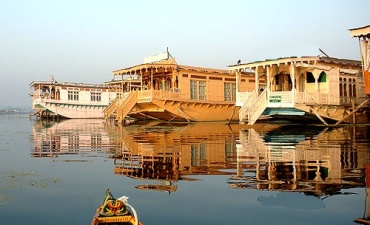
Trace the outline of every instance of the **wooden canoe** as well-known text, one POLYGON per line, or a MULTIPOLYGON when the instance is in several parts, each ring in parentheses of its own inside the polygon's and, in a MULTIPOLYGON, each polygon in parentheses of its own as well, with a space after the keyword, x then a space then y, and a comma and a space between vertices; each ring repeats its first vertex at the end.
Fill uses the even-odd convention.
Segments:
POLYGON ((91 225, 143 225, 138 219, 135 209, 127 202, 128 197, 124 196, 120 198, 116 199, 113 197, 109 189, 107 189, 105 195, 103 203, 98 207, 92 220, 91 225))

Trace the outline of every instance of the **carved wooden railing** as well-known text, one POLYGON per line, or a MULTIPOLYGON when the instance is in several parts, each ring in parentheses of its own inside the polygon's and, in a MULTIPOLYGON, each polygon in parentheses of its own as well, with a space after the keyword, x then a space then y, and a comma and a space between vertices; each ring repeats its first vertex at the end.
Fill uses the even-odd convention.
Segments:
POLYGON ((106 119, 107 119, 111 117, 116 111, 118 107, 121 103, 121 101, 124 101, 118 97, 117 97, 109 104, 110 105, 103 110, 105 120, 106 119))
POLYGON ((118 123, 121 123, 128 114, 132 109, 134 107, 138 100, 138 92, 136 91, 132 91, 117 109, 117 115, 116 119, 118 123))

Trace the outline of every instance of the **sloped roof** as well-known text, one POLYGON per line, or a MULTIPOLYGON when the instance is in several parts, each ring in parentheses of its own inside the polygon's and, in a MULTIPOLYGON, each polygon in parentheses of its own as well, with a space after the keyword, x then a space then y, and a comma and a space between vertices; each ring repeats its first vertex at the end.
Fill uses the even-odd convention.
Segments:
POLYGON ((365 26, 357 28, 349 29, 351 37, 365 37, 370 38, 370 25, 366 25, 368 26, 365 26))

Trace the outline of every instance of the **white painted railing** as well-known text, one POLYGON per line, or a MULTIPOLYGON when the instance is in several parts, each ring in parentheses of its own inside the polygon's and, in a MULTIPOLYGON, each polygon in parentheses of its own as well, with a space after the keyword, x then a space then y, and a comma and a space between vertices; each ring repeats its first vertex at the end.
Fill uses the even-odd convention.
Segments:
POLYGON ((267 92, 265 89, 258 97, 253 105, 249 110, 248 120, 248 124, 251 125, 253 125, 262 114, 266 108, 267 104, 267 92))
POLYGON ((258 96, 258 93, 256 89, 249 95, 249 96, 246 100, 243 106, 240 108, 239 113, 239 120, 242 121, 248 119, 248 114, 249 110, 255 102, 258 96))
POLYGON ((249 97, 245 103, 241 108, 239 111, 239 121, 241 121, 248 120, 248 124, 252 125, 253 124, 254 124, 263 112, 265 109, 267 105, 267 92, 265 89, 259 96, 257 90, 254 90, 249 96, 249 97))
POLYGON ((310 105, 348 105, 352 104, 353 99, 354 100, 356 105, 358 105, 362 103, 366 98, 366 97, 361 98, 351 97, 339 97, 338 95, 318 93, 295 92, 295 93, 290 91, 286 91, 284 92, 270 92, 268 93, 269 97, 270 100, 277 99, 279 99, 279 103, 283 104, 286 103, 298 103, 310 105), (295 94, 294 98, 294 102, 293 99, 293 94, 295 94))

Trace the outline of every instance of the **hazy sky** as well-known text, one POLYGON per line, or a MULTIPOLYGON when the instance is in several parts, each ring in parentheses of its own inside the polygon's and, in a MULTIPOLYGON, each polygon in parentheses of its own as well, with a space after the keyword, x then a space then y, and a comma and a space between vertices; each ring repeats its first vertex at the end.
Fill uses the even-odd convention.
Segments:
POLYGON ((31 106, 30 89, 28 85, 33 81, 49 80, 49 75, 53 75, 57 81, 100 83, 111 79, 113 70, 131 66, 142 63, 144 57, 164 52, 166 47, 179 64, 226 69, 228 65, 236 64, 239 59, 244 63, 259 60, 291 56, 320 55, 319 47, 332 57, 354 59, 359 59, 358 39, 351 39, 348 29, 370 25, 370 0, 364 0, 253 0, 216 0, 212 1, 196 0, 171 1, 157 0, 109 0, 105 1, 59 0, 0 0, 0 106, 31 106))

